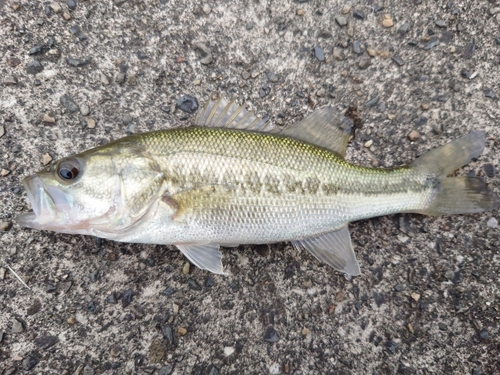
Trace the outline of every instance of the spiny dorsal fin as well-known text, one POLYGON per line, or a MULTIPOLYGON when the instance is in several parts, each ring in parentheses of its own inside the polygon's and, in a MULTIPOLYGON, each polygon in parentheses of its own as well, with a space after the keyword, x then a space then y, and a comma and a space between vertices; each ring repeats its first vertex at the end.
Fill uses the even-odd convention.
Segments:
POLYGON ((197 113, 195 120, 195 125, 199 126, 225 128, 248 130, 266 132, 270 130, 271 126, 266 120, 256 117, 254 113, 246 110, 244 106, 240 106, 235 102, 237 98, 233 98, 230 102, 222 98, 221 98, 216 101, 210 100, 206 103, 205 107, 197 113))
POLYGON ((324 107, 313 112, 307 116, 303 120, 290 125, 278 133, 284 135, 328 149, 338 154, 343 157, 345 154, 348 141, 353 125, 352 121, 331 107, 324 107))

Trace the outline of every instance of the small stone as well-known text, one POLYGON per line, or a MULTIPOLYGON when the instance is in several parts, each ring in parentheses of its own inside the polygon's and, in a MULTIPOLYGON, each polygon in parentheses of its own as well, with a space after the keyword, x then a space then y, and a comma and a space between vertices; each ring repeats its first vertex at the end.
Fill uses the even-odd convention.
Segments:
POLYGON ((136 55, 140 59, 138 60, 143 60, 148 59, 148 57, 143 51, 139 50, 136 55))
POLYGON ((474 37, 464 50, 462 54, 462 57, 467 60, 473 59, 472 58, 473 56, 475 51, 476 43, 476 39, 475 41, 474 37))
POLYGON ((1 232, 5 232, 9 231, 12 227, 13 226, 12 222, 5 221, 1 221, 0 224, 0 230, 1 232))
POLYGON ((274 327, 270 326, 266 329, 266 331, 264 335, 264 339, 266 342, 273 343, 278 341, 279 340, 279 336, 277 332, 275 331, 274 327))
POLYGON ((178 332, 179 336, 183 336, 187 334, 187 329, 183 327, 179 327, 178 330, 178 332))
POLYGON ((485 90, 484 89, 484 93, 486 97, 493 99, 498 99, 498 95, 490 88, 489 88, 485 90))
POLYGON ((133 293, 132 289, 129 289, 125 291, 122 297, 122 307, 125 308, 131 303, 132 299, 133 293))
POLYGON ((361 48, 361 42, 359 41, 354 41, 352 45, 352 49, 353 53, 360 55, 362 53, 361 48))
POLYGON ((353 17, 358 19, 363 20, 365 17, 365 13, 361 10, 355 10, 353 13, 353 17))
POLYGON ((53 346, 58 342, 58 338, 56 336, 52 336, 46 335, 48 336, 42 336, 37 338, 34 342, 36 346, 40 348, 45 350, 53 346))
POLYGON ((195 113, 198 108, 198 102, 196 98, 192 96, 188 95, 184 95, 180 97, 179 98, 176 103, 178 108, 187 113, 191 114, 195 113))
POLYGON ((18 66, 21 62, 20 58, 12 57, 7 59, 7 63, 9 67, 14 67, 18 66))
POLYGON ((449 53, 455 53, 456 51, 456 47, 453 45, 451 45, 448 49, 449 53))
POLYGON ((89 115, 90 111, 90 107, 86 104, 82 104, 80 107, 80 112, 82 116, 86 116, 89 115))
POLYGON ((367 140, 369 141, 365 142, 364 147, 369 148, 373 145, 373 140, 367 140))
POLYGON ((496 228, 498 227, 498 223, 497 219, 492 217, 492 218, 489 219, 487 223, 487 226, 491 228, 496 228))
POLYGON ((82 67, 88 65, 91 61, 90 57, 89 59, 82 60, 84 59, 70 58, 66 58, 66 60, 67 64, 73 67, 82 67))
POLYGON ((24 358, 22 362, 22 366, 24 370, 28 371, 34 368, 38 363, 38 359, 34 357, 28 355, 28 356, 24 358))
POLYGON ((8 86, 12 86, 17 85, 17 79, 13 76, 6 76, 4 82, 5 85, 8 86))
POLYGON ((49 155, 51 154, 46 153, 42 155, 42 161, 43 165, 47 165, 53 160, 51 156, 49 155))
POLYGON ((76 318, 74 316, 70 316, 69 318, 68 316, 67 323, 67 324, 72 325, 76 324, 76 318))
POLYGON ((326 90, 322 88, 323 89, 321 89, 316 92, 316 96, 320 97, 324 97, 326 93, 326 90))
POLYGON ((323 49, 321 47, 317 46, 314 47, 314 52, 315 56, 320 62, 324 62, 325 58, 323 49))
POLYGON ((335 22, 336 21, 338 25, 342 27, 347 25, 348 22, 346 17, 342 16, 338 16, 335 18, 335 22))
POLYGON ((483 168, 484 171, 489 178, 493 178, 496 174, 496 170, 495 168, 492 164, 488 163, 484 165, 483 168))
MULTIPOLYGON (((3 267, 1 267, 0 270, 0 280, 5 280, 6 275, 7 271, 7 269, 3 267)), ((1 339, 0 341, 1 343, 1 339)))
POLYGON ((494 15, 498 13, 500 13, 500 7, 493 7, 489 9, 489 11, 490 15, 494 15))
POLYGON ((192 82, 194 86, 199 86, 201 83, 202 82, 198 79, 194 79, 196 80, 192 80, 194 81, 192 82))
POLYGON ((480 339, 483 340, 488 340, 489 338, 489 333, 486 329, 482 329, 479 334, 480 339))
POLYGON ((393 61, 396 62, 397 65, 401 66, 405 64, 405 61, 398 55, 393 55, 392 58, 393 61))
POLYGON ((200 291, 202 290, 201 286, 199 285, 197 281, 192 278, 189 278, 187 282, 189 287, 191 290, 200 291))
POLYGON ((205 281, 204 283, 205 287, 211 287, 215 285, 215 281, 213 277, 209 276, 208 276, 205 281))
POLYGON ((15 333, 22 333, 24 330, 23 323, 20 321, 14 318, 12 328, 12 332, 15 333))
POLYGON ((408 31, 410 27, 410 26, 409 22, 404 22, 398 30, 399 33, 402 34, 406 34, 408 31))
POLYGON ((172 373, 173 369, 173 367, 172 366, 167 364, 161 367, 158 373, 158 375, 170 375, 172 373))
POLYGON ((422 103, 421 105, 421 109, 425 111, 427 111, 429 108, 429 104, 425 103, 422 103))
POLYGON ((268 72, 267 75, 269 81, 274 83, 278 81, 278 78, 274 72, 268 72))
POLYGON ((4 177, 10 174, 12 172, 9 170, 5 169, 1 169, 0 172, 0 177, 4 177))
POLYGON ((449 270, 445 272, 444 277, 449 280, 453 279, 455 274, 453 270, 449 270))
POLYGON ((73 100, 68 94, 65 94, 60 97, 60 104, 67 108, 71 113, 77 112, 79 109, 75 102, 73 100))
POLYGON ((90 365, 86 365, 83 370, 83 374, 81 375, 94 375, 94 370, 90 365))
POLYGON ((309 329, 304 327, 301 332, 303 336, 307 336, 310 332, 310 331, 309 329))
POLYGON ((438 45, 439 45, 440 41, 438 37, 436 36, 432 36, 429 40, 424 46, 424 50, 428 50, 438 45))
POLYGON ((420 298, 421 297, 419 293, 415 292, 413 292, 412 294, 411 292, 411 297, 414 301, 418 302, 420 298))
POLYGON ((374 97, 376 98, 373 98, 364 103, 366 107, 372 107, 378 104, 379 100, 379 97, 374 97))
POLYGON ((72 17, 71 17, 70 13, 69 13, 65 11, 62 16, 64 20, 68 21, 71 20, 72 17))
POLYGON ((342 49, 338 47, 334 47, 332 53, 333 58, 335 58, 337 60, 342 61, 344 58, 343 54, 343 50, 342 49))
POLYGON ((255 78, 260 75, 260 72, 256 71, 253 71, 251 74, 251 78, 255 78))
POLYGON ((172 287, 169 287, 163 291, 162 294, 165 296, 170 296, 174 294, 176 290, 172 287))
POLYGON ((416 130, 412 130, 408 135, 408 139, 411 141, 415 141, 419 139, 420 138, 420 134, 416 130))
POLYGON ((62 7, 56 2, 51 2, 50 5, 49 5, 53 12, 58 13, 62 11, 62 7))
POLYGON ((55 123, 55 117, 49 113, 45 113, 47 114, 44 114, 42 121, 47 124, 51 124, 55 123))
POLYGON ((115 78, 115 82, 118 84, 123 84, 125 80, 125 74, 124 72, 119 72, 116 76, 115 78))
POLYGON ((92 129, 94 129, 96 125, 96 124, 95 120, 91 118, 87 118, 86 120, 87 126, 87 128, 92 129))
POLYGON ((204 4, 202 9, 203 11, 206 15, 210 14, 211 10, 212 10, 210 5, 208 4, 204 4))
POLYGON ((109 85, 110 82, 108 77, 103 73, 101 71, 100 75, 100 79, 101 83, 105 85, 109 85))
POLYGON ((383 17, 382 23, 383 27, 388 28, 392 27, 394 24, 392 19, 390 15, 389 14, 385 14, 383 17))
POLYGON ((248 71, 243 71, 241 75, 242 75, 242 78, 246 80, 250 78, 251 75, 250 74, 248 71))
POLYGON ((67 0, 67 5, 69 9, 73 11, 76 10, 76 2, 73 0, 67 0))
POLYGON ((26 67, 26 70, 28 74, 36 75, 36 74, 40 73, 44 69, 42 65, 36 60, 32 60, 30 61, 29 61, 26 67))
POLYGON ((409 332, 413 334, 414 333, 414 329, 411 323, 408 323, 407 327, 409 332))
POLYGON ((438 27, 443 28, 447 26, 446 22, 443 20, 439 19, 435 21, 435 23, 438 27))
POLYGON ((302 16, 304 15, 304 10, 302 9, 298 9, 296 13, 297 15, 302 16))
POLYGON ((374 57, 377 55, 377 51, 373 48, 371 47, 367 47, 366 50, 369 55, 369 56, 374 57))
POLYGON ((189 274, 190 270, 190 264, 191 263, 187 262, 186 263, 185 262, 182 270, 182 273, 186 275, 189 274))
POLYGON ((472 375, 481 375, 483 374, 481 365, 479 365, 475 367, 472 372, 472 375))

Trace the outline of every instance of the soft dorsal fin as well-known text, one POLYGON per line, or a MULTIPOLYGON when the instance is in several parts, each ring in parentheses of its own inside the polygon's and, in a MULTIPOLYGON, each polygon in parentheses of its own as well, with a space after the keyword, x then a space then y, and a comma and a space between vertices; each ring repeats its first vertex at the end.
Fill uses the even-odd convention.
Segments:
POLYGON ((343 157, 345 156, 347 145, 353 124, 352 120, 349 119, 331 107, 324 107, 313 112, 307 116, 302 120, 291 125, 282 130, 280 134, 328 149, 343 157))
POLYGON ((356 276, 360 274, 360 268, 353 249, 350 236, 347 225, 336 231, 292 242, 294 246, 298 248, 303 247, 319 260, 326 263, 337 270, 351 276, 356 276))
POLYGON ((198 112, 195 119, 195 125, 199 126, 225 128, 248 130, 266 132, 272 128, 270 124, 264 119, 256 117, 254 113, 246 110, 244 106, 240 106, 235 102, 237 98, 233 98, 230 102, 220 97, 217 101, 209 100, 206 104, 203 109, 198 112))

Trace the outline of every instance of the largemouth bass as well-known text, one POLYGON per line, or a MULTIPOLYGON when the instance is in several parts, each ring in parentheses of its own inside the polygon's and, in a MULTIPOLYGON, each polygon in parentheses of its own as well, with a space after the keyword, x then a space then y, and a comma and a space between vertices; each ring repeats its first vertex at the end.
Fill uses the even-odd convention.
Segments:
POLYGON ((222 255, 218 247, 291 241, 296 248, 304 248, 321 261, 348 275, 359 275, 360 271, 348 230, 348 222, 401 212, 409 212, 433 215, 483 212, 500 207, 500 200, 479 177, 446 177, 481 154, 485 144, 485 134, 479 131, 473 132, 425 154, 408 166, 391 169, 374 169, 350 164, 343 159, 352 125, 351 121, 330 107, 318 109, 303 120, 279 131, 233 102, 209 101, 197 115, 193 127, 163 130, 129 136, 58 161, 49 168, 26 178, 23 182, 34 212, 17 216, 18 223, 25 227, 66 233, 90 235, 125 242, 175 245, 195 266, 223 275, 222 255))

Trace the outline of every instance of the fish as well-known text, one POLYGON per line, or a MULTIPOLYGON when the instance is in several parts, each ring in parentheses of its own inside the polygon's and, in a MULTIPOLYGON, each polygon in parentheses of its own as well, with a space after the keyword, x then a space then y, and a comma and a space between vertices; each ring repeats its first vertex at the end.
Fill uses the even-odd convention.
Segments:
POLYGON ((243 244, 266 244, 289 241, 297 249, 305 249, 316 258, 349 277, 360 275, 360 267, 354 251, 348 227, 349 222, 398 213, 414 213, 433 216, 477 213, 497 209, 500 205, 499 197, 478 177, 448 176, 453 172, 479 156, 485 147, 486 137, 484 131, 474 131, 424 154, 408 165, 387 169, 365 167, 349 163, 344 158, 354 122, 329 105, 313 111, 302 120, 285 127, 276 127, 231 100, 221 99, 208 101, 197 113, 192 126, 166 129, 131 135, 54 162, 51 166, 24 179, 23 183, 33 211, 19 215, 16 220, 22 227, 72 234, 89 235, 121 242, 174 245, 196 266, 216 274, 225 274, 220 247, 233 247, 243 244))

